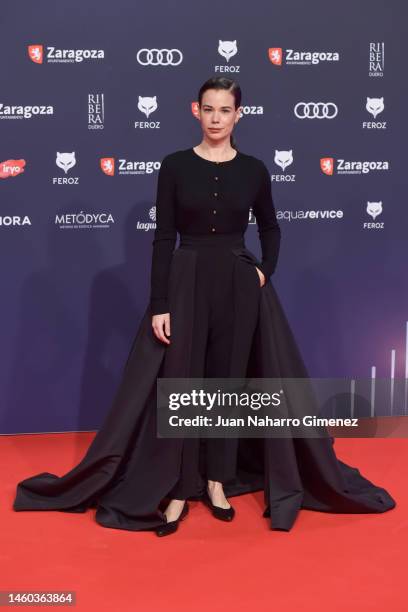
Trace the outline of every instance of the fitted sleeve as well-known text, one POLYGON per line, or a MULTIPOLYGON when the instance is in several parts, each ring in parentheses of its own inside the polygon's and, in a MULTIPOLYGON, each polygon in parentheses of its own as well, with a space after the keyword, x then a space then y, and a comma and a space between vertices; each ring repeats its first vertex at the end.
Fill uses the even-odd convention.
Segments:
POLYGON ((271 181, 269 172, 263 161, 261 161, 261 174, 259 190, 253 203, 253 211, 257 222, 259 238, 261 244, 262 256, 262 263, 257 266, 264 274, 267 280, 275 270, 279 254, 281 235, 280 227, 277 221, 276 214, 272 197, 271 181))
POLYGON ((174 173, 169 162, 168 155, 163 160, 158 174, 156 204, 156 227, 152 244, 153 246, 151 272, 151 290, 150 299, 151 315, 169 313, 168 294, 168 283, 171 260, 176 241, 177 233, 175 223, 175 184, 174 173))

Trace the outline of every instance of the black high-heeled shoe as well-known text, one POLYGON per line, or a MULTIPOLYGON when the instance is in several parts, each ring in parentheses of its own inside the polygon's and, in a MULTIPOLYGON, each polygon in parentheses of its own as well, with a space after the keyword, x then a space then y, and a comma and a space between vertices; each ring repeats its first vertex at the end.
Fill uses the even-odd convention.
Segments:
POLYGON ((213 504, 207 488, 203 495, 202 499, 205 504, 210 508, 214 517, 220 520, 227 521, 232 521, 235 515, 235 510, 232 506, 229 508, 222 508, 213 504))
MULTIPOLYGON (((155 529, 156 536, 164 536, 169 535, 177 531, 179 522, 185 518, 189 511, 189 506, 187 501, 185 501, 184 506, 178 519, 171 521, 167 522, 163 525, 161 525, 155 529)), ((164 515, 166 520, 167 521, 166 515, 164 515)))

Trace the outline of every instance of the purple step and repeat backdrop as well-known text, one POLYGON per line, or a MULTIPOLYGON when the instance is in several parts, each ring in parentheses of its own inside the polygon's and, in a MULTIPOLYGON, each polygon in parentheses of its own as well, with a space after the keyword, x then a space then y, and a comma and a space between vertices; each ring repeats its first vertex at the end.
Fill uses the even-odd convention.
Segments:
MULTIPOLYGON (((185 0, 142 4, 121 0, 114 3, 90 0, 68 4, 23 2, 2 7, 0 47, 3 58, 0 103, 0 182, 1 306, 0 433, 96 430, 111 405, 129 349, 148 301, 157 175, 162 158, 169 152, 199 144, 202 134, 195 110, 199 86, 213 74, 236 77, 243 91, 243 116, 234 133, 240 150, 263 159, 270 170, 275 205, 283 233, 278 269, 272 279, 313 377, 407 377, 407 176, 403 130, 406 124, 406 85, 405 28, 408 10, 402 2, 290 2, 213 3, 197 6, 185 0)), ((255 219, 251 216, 246 238, 248 247, 260 255, 255 219)))

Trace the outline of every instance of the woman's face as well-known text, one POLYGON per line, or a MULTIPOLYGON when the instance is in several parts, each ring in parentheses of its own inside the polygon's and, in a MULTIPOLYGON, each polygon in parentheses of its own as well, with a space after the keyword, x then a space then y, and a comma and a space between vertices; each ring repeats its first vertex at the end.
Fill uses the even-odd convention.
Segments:
POLYGON ((233 94, 226 90, 221 90, 209 89, 204 92, 202 98, 199 116, 204 135, 209 140, 216 142, 227 139, 229 139, 235 125, 239 120, 241 107, 235 110, 233 94))

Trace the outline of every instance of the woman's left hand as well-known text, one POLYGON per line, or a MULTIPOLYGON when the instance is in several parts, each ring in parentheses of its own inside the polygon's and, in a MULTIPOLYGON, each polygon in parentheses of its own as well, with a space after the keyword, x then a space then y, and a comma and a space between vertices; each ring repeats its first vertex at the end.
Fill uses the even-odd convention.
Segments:
POLYGON ((258 275, 260 279, 260 287, 262 287, 264 286, 266 281, 265 276, 255 265, 255 267, 258 273, 258 275))

